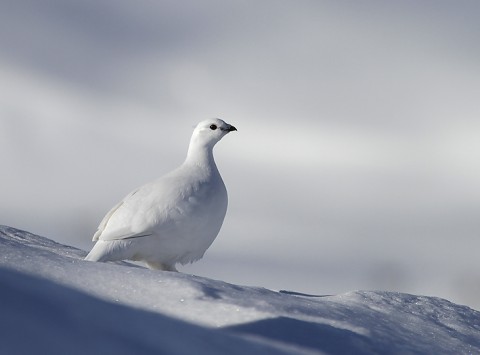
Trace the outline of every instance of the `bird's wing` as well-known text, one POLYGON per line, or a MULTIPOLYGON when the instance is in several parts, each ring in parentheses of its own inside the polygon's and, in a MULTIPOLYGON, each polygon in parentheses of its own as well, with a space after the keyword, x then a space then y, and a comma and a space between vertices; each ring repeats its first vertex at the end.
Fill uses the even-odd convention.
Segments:
POLYGON ((100 236, 103 232, 105 229, 108 222, 113 214, 123 205, 124 201, 122 199, 122 201, 115 205, 105 216, 100 223, 92 239, 94 241, 98 241, 100 236))
POLYGON ((189 198, 195 189, 190 182, 183 181, 182 176, 177 174, 170 177, 164 178, 145 185, 134 191, 128 195, 119 203, 109 211, 100 224, 98 230, 94 236, 94 241, 99 240, 122 240, 149 236, 153 234, 162 234, 166 235, 172 231, 175 227, 176 223, 190 206, 189 198))

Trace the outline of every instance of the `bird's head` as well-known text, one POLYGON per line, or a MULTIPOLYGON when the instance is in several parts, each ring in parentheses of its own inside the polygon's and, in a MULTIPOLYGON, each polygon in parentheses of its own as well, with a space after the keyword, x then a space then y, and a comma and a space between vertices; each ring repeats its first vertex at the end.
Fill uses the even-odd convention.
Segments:
POLYGON ((204 120, 198 124, 194 130, 192 137, 192 141, 195 141, 195 143, 203 146, 212 147, 219 141, 227 134, 232 131, 238 130, 233 126, 227 123, 222 120, 217 118, 212 119, 204 120))

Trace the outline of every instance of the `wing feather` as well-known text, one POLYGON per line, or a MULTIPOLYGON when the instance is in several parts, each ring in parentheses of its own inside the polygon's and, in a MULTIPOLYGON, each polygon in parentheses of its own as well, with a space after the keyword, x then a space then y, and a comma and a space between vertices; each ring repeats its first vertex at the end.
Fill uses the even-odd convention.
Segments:
POLYGON ((198 204, 197 199, 204 197, 208 191, 207 186, 202 184, 200 179, 191 180, 191 173, 185 174, 181 169, 160 179, 139 188, 128 195, 110 210, 101 222, 98 229, 93 238, 94 241, 101 240, 121 240, 145 237, 150 235, 167 236, 177 227, 178 222, 190 214, 191 210, 197 208, 198 204))
MULTIPOLYGON (((137 193, 139 189, 136 189, 129 194, 121 201, 114 206, 105 216, 100 223, 92 239, 94 241, 98 241, 106 229, 109 222, 112 217, 124 204, 126 200, 127 200, 137 193)), ((112 239, 122 239, 122 235, 128 236, 132 235, 131 231, 129 232, 126 230, 122 231, 118 230, 115 234, 119 237, 112 239)))

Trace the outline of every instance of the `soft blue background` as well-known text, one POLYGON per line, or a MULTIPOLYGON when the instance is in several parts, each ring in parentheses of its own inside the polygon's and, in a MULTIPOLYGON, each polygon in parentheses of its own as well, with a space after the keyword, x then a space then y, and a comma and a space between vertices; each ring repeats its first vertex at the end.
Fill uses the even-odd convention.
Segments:
POLYGON ((208 117, 220 117, 239 128, 216 147, 217 161, 230 194, 229 212, 220 235, 203 260, 181 270, 231 282, 330 295, 354 289, 385 289, 439 296, 480 308, 480 254, 480 1, 141 1, 0 0, 0 223, 24 229, 89 250, 91 236, 107 210, 132 189, 176 167, 183 161, 194 124, 208 117))

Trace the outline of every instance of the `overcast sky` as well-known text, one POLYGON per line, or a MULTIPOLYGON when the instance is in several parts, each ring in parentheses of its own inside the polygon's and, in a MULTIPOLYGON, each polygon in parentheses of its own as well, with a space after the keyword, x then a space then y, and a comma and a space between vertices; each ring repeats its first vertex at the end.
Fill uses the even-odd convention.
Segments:
POLYGON ((480 307, 480 217, 480 3, 476 1, 140 1, 0 0, 0 223, 17 227, 89 250, 91 237, 106 211, 132 189, 171 170, 183 161, 194 124, 208 117, 219 117, 239 128, 215 147, 218 165, 229 190, 230 204, 222 232, 203 260, 183 271, 251 285, 318 293, 334 293, 357 289, 385 289, 436 295, 480 307))

